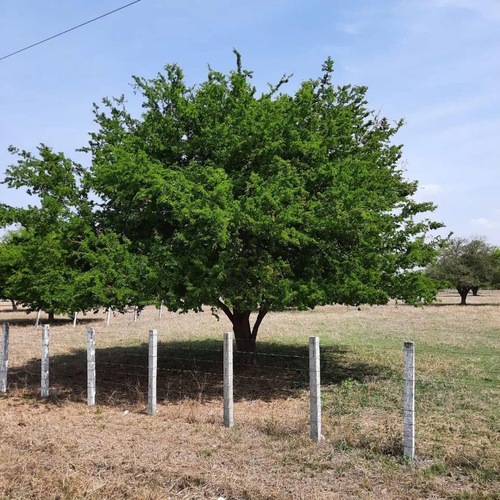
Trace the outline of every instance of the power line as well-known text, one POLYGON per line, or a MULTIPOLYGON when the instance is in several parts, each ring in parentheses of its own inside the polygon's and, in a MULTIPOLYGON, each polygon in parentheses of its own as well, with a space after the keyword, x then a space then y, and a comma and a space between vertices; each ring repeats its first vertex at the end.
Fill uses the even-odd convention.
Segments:
POLYGON ((53 39, 63 35, 84 26, 103 18, 126 8, 132 5, 140 2, 142 0, 136 0, 125 5, 104 14, 85 22, 66 30, 49 37, 40 41, 25 47, 2 57, 0 57, 0 61, 8 58, 53 39))

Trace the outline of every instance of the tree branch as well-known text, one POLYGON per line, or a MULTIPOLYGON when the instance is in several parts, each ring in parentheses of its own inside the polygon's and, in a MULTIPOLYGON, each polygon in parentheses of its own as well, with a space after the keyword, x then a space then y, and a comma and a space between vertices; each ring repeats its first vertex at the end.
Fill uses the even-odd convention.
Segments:
POLYGON ((223 311, 232 323, 234 322, 234 316, 232 312, 228 306, 223 302, 221 298, 218 298, 217 301, 218 304, 223 311))
POLYGON ((268 311, 265 307, 261 307, 258 314, 257 318, 252 329, 252 331, 251 335, 252 339, 256 339, 257 334, 261 323, 268 311))
POLYGON ((281 87, 289 82, 293 75, 289 74, 290 75, 283 75, 277 85, 273 85, 269 83, 268 84, 268 85, 270 89, 269 93, 265 94, 266 96, 271 97, 279 91, 280 87, 281 87))

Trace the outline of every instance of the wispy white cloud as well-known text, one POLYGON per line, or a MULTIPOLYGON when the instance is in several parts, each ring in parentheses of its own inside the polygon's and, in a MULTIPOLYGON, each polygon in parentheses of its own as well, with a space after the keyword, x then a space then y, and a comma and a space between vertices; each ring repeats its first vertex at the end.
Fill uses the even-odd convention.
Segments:
POLYGON ((352 22, 354 23, 337 23, 336 26, 337 29, 349 35, 357 35, 361 33, 362 27, 360 23, 356 23, 352 22))
POLYGON ((427 184, 419 184, 417 191, 413 196, 415 201, 420 202, 435 201, 437 197, 444 192, 444 188, 439 184, 433 183, 427 184))
POLYGON ((426 194, 433 195, 441 193, 443 190, 442 186, 438 184, 424 184, 420 186, 419 187, 419 191, 420 190, 426 194))
POLYGON ((497 0, 427 0, 427 3, 439 6, 469 10, 475 12, 485 18, 495 20, 500 19, 500 2, 497 0))
POLYGON ((498 160, 495 160, 498 149, 498 132, 500 129, 500 118, 494 117, 483 117, 485 118, 475 120, 471 119, 467 122, 441 128, 433 132, 431 141, 443 145, 450 146, 454 146, 457 150, 467 145, 470 153, 481 159, 481 161, 485 160, 483 153, 488 153, 489 160, 488 164, 490 168, 496 174, 493 180, 497 182, 500 178, 498 175, 498 160))
POLYGON ((488 217, 478 217, 469 220, 470 233, 474 233, 478 232, 484 236, 488 242, 494 245, 500 246, 500 210, 488 212, 488 217))
POLYGON ((483 229, 491 229, 496 228, 500 226, 500 223, 497 221, 482 217, 474 219, 470 221, 473 226, 479 227, 483 229))
POLYGON ((431 122, 438 120, 449 118, 480 111, 490 104, 492 97, 488 94, 483 94, 479 96, 466 97, 461 99, 449 100, 440 104, 421 107, 406 117, 406 121, 411 125, 427 125, 431 122))

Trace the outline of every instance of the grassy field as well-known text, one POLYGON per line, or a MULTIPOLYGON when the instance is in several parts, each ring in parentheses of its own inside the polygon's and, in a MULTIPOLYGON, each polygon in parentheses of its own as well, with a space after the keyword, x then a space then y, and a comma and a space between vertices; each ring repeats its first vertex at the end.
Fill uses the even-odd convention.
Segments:
POLYGON ((465 499, 500 498, 500 292, 482 291, 467 307, 460 307, 457 293, 443 293, 436 304, 422 308, 394 304, 376 307, 322 307, 313 311, 270 314, 262 324, 257 358, 251 367, 235 359, 235 428, 222 427, 222 333, 231 327, 222 316, 219 322, 209 313, 178 315, 166 313, 160 319, 155 308, 146 309, 135 323, 131 312, 113 317, 110 327, 106 327, 103 313, 82 317, 76 328, 62 317, 51 325, 51 396, 45 400, 39 399, 41 328, 34 329, 35 315, 11 311, 8 303, 0 303, 0 322, 11 322, 9 392, 0 398, 0 498, 151 498, 302 499, 357 498, 392 499, 447 498, 465 499), (416 343, 416 437, 417 459, 410 465, 402 457, 402 345, 406 339, 416 343), (308 337, 317 334, 321 340, 324 442, 317 444, 310 442, 308 420, 308 337), (159 330, 158 414, 147 416, 147 336, 151 327, 159 330), (97 407, 86 406, 86 347, 85 327, 95 326, 97 339, 97 407))

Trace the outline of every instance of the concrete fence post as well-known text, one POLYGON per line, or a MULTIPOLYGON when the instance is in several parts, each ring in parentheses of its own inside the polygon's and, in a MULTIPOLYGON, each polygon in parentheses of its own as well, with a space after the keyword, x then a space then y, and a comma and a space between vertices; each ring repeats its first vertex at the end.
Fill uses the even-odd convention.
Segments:
POLYGON ((42 342, 41 365, 41 397, 49 397, 49 332, 50 328, 49 325, 43 325, 42 330, 42 342))
POLYGON ((96 388, 96 365, 95 358, 96 342, 95 329, 90 327, 87 330, 87 400, 88 406, 95 406, 96 388))
POLYGON ((108 327, 110 326, 111 314, 111 308, 108 308, 106 311, 106 326, 108 327))
POLYGON ((9 334, 9 323, 2 323, 2 331, 0 349, 0 393, 6 393, 7 391, 8 362, 9 334))
POLYGON ((413 461, 415 450, 415 347, 413 342, 404 342, 404 398, 403 421, 403 427, 404 455, 413 461))
POLYGON ((156 328, 149 331, 149 356, 148 379, 148 407, 147 412, 150 416, 156 414, 157 396, 157 341, 158 337, 156 328))
POLYGON ((77 320, 78 312, 74 312, 73 323, 73 328, 75 328, 77 324, 77 320))
POLYGON ((312 440, 319 443, 322 439, 321 430, 321 402, 320 379, 320 356, 319 337, 310 337, 309 342, 309 366, 310 388, 310 435, 312 440))
POLYGON ((224 410, 223 415, 224 427, 233 427, 234 423, 233 406, 233 335, 229 332, 224 332, 223 359, 223 382, 224 402, 223 406, 224 410))

